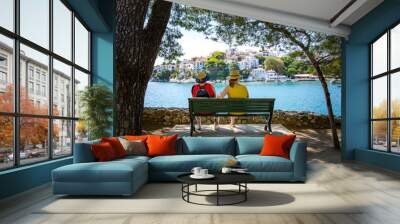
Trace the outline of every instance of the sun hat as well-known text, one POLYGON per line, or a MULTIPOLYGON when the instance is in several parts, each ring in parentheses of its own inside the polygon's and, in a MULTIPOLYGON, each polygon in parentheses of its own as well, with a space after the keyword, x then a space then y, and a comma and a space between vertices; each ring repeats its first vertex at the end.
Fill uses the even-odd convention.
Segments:
POLYGON ((197 78, 200 80, 205 79, 207 75, 206 74, 204 71, 200 71, 202 72, 199 72, 197 78))
POLYGON ((229 80, 235 79, 239 79, 240 78, 240 74, 238 70, 232 70, 231 69, 230 74, 228 77, 229 80))
POLYGON ((202 83, 207 81, 208 80, 208 76, 207 76, 206 72, 202 71, 198 73, 197 78, 197 82, 202 83))

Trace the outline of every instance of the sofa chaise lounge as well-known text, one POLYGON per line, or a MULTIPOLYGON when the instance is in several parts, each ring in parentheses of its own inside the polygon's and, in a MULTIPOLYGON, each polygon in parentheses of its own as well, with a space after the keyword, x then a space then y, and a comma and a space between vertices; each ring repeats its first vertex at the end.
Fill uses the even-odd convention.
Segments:
POLYGON ((53 170, 52 175, 53 194, 80 195, 132 195, 142 186, 149 181, 154 182, 176 181, 178 175, 190 172, 193 167, 199 166, 208 169, 212 172, 217 172, 231 160, 236 160, 242 168, 247 168, 250 173, 254 175, 257 182, 306 182, 306 144, 296 140, 291 148, 290 159, 273 156, 259 156, 260 151, 263 145, 264 137, 183 137, 178 139, 176 145, 177 155, 151 157, 143 156, 128 156, 121 159, 105 162, 96 162, 91 149, 91 144, 99 143, 99 141, 93 141, 75 144, 75 149, 73 159, 74 163, 53 170))

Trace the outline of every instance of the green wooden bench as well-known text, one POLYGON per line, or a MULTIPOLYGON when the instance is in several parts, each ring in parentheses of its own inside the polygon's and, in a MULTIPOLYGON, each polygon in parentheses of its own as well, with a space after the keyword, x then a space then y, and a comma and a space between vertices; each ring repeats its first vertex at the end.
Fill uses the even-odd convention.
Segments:
POLYGON ((265 130, 269 132, 273 132, 271 126, 275 99, 269 98, 240 99, 229 99, 207 98, 189 98, 189 113, 191 125, 190 134, 192 137, 194 130, 194 124, 195 116, 257 116, 261 116, 265 117, 266 121, 265 130), (230 113, 244 113, 239 115, 230 113))

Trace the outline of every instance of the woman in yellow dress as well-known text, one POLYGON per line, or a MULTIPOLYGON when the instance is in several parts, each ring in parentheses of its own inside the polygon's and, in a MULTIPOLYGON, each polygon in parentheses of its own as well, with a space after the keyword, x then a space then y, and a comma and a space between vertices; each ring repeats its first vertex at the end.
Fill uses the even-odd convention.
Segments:
MULTIPOLYGON (((231 70, 229 78, 228 76, 229 81, 229 85, 226 87, 224 89, 218 96, 219 98, 223 98, 228 95, 228 98, 249 98, 249 94, 246 86, 239 83, 240 75, 239 71, 235 70, 231 70)), ((231 117, 231 124, 230 122, 231 127, 235 127, 235 117, 231 117)), ((230 113, 233 115, 240 115, 243 113, 230 113)))

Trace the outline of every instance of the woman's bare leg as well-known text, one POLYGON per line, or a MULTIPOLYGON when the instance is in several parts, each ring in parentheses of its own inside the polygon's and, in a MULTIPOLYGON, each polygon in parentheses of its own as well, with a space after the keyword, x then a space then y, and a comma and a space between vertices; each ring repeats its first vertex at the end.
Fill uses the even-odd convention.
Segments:
POLYGON ((214 118, 214 130, 218 129, 219 123, 219 118, 215 117, 214 118))
POLYGON ((201 117, 196 117, 196 121, 198 125, 198 130, 201 130, 201 117))
POLYGON ((231 120, 230 125, 231 127, 235 127, 235 123, 236 117, 230 117, 231 120))

